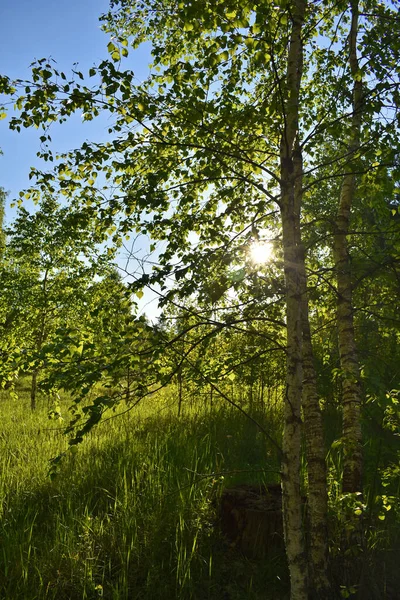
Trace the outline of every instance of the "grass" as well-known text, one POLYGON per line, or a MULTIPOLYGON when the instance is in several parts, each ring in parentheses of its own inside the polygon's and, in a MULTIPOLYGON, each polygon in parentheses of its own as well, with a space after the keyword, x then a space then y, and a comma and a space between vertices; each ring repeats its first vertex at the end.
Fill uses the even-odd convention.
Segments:
MULTIPOLYGON (((49 459, 66 448, 67 441, 57 428, 59 423, 49 420, 45 398, 39 401, 39 408, 33 415, 30 411, 28 394, 21 392, 19 401, 12 400, 2 391, 0 401, 1 434, 0 439, 0 538, 0 598, 14 600, 56 599, 61 600, 104 598, 116 600, 152 599, 231 599, 286 598, 288 586, 285 562, 280 555, 261 562, 248 560, 227 545, 219 532, 215 509, 222 486, 232 483, 276 482, 278 464, 276 456, 256 427, 236 411, 214 403, 213 408, 193 404, 178 420, 175 405, 169 408, 165 396, 150 400, 131 412, 100 425, 79 448, 62 462, 59 474, 52 482, 48 476, 49 459)), ((277 412, 256 415, 271 432, 279 429, 277 412)))

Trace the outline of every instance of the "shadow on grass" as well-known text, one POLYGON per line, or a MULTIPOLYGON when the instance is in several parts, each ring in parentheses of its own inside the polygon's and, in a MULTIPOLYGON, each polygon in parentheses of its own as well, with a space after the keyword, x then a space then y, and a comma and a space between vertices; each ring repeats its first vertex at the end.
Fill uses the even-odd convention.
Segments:
MULTIPOLYGON (((284 557, 277 555, 262 561, 251 561, 229 546, 220 534, 215 510, 222 487, 234 483, 272 483, 278 480, 279 462, 275 451, 253 424, 233 410, 214 410, 208 413, 180 418, 155 416, 137 420, 132 413, 99 427, 75 454, 70 454, 62 464, 57 479, 44 481, 32 488, 7 489, 1 528, 3 551, 0 561, 0 598, 29 600, 46 598, 76 600, 84 598, 133 599, 219 599, 232 600, 283 599, 287 597, 288 582, 284 557)), ((272 431, 277 429, 276 423, 259 413, 263 426, 272 431)))

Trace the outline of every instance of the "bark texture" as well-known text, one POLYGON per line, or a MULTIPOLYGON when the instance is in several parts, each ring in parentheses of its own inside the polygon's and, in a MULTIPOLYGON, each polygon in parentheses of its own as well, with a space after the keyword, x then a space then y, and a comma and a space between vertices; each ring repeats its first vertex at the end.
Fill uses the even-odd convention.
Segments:
MULTIPOLYGON (((351 211, 356 185, 356 176, 350 167, 342 182, 338 209, 336 218, 333 251, 337 282, 337 323, 340 361, 342 373, 342 398, 344 455, 343 492, 351 492, 362 491, 362 452, 361 411, 362 395, 360 381, 360 371, 355 338, 351 267, 348 243, 348 237, 351 211)), ((353 0, 351 4, 352 18, 349 42, 349 59, 351 72, 354 80, 353 91, 353 106, 350 137, 348 147, 348 155, 351 160, 359 147, 362 118, 363 85, 360 76, 357 54, 358 12, 358 0, 353 0)))
MULTIPOLYGON (((305 252, 300 233, 298 228, 298 246, 300 250, 301 304, 302 330, 302 355, 303 377, 302 400, 306 446, 308 489, 309 542, 308 546, 309 592, 310 597, 316 600, 323 598, 327 600, 333 597, 330 583, 328 565, 328 529, 327 524, 328 500, 325 455, 322 416, 320 407, 309 317, 305 252)), ((301 199, 302 189, 302 177, 303 169, 301 153, 297 152, 294 163, 295 175, 295 196, 301 199)))
POLYGON ((323 598, 327 600, 333 597, 329 578, 328 561, 328 538, 327 523, 328 501, 325 454, 322 419, 318 396, 311 335, 309 320, 307 295, 304 293, 302 306, 303 328, 303 395, 302 399, 305 428, 308 486, 309 526, 309 534, 310 560, 309 564, 311 597, 317 599, 323 598))
POLYGON ((301 306, 302 290, 301 273, 300 222, 302 161, 298 137, 299 111, 299 93, 302 73, 303 53, 301 34, 306 6, 306 0, 294 0, 291 7, 292 27, 288 55, 286 83, 284 89, 285 123, 281 140, 280 158, 281 182, 281 210, 285 281, 286 285, 287 353, 286 391, 285 399, 282 472, 282 490, 284 537, 291 582, 291 600, 306 600, 308 596, 308 576, 302 525, 302 514, 300 484, 300 458, 302 422, 301 417, 302 372, 302 313, 301 306))

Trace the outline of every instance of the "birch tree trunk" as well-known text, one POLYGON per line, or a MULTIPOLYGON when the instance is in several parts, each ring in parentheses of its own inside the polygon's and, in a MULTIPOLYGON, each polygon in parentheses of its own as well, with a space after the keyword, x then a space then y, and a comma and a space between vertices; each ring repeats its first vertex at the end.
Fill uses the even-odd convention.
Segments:
POLYGON ((322 418, 319 401, 309 318, 308 303, 306 292, 306 278, 304 273, 304 281, 305 289, 302 302, 303 338, 303 393, 302 398, 306 444, 308 487, 308 497, 310 528, 309 534, 310 544, 310 586, 312 593, 311 597, 316 600, 333 598, 328 571, 328 532, 327 523, 328 501, 325 455, 322 418))
MULTIPOLYGON (((301 302, 302 320, 302 350, 303 378, 302 401, 306 447, 308 487, 309 541, 309 571, 310 581, 309 586, 312 598, 328 600, 333 598, 328 569, 328 528, 327 524, 328 506, 328 497, 322 416, 320 407, 310 325, 307 286, 307 281, 304 246, 299 234, 298 243, 301 251, 300 258, 300 267, 302 290, 301 302)), ((297 175, 295 183, 295 192, 298 197, 301 193, 301 187, 302 177, 297 175)), ((301 156, 299 157, 297 169, 302 171, 301 156)))
MULTIPOLYGON (((303 382, 302 393, 302 402, 306 448, 308 487, 309 544, 309 584, 310 596, 316 600, 333 598, 328 569, 328 528, 327 524, 328 506, 328 497, 322 416, 320 407, 310 325, 305 254, 299 226, 296 230, 298 237, 297 241, 300 255, 299 269, 301 286, 302 349, 303 382)), ((303 165, 301 152, 297 152, 294 160, 295 174, 294 189, 296 198, 301 202, 303 165)))
MULTIPOLYGON (((337 282, 337 322, 340 362, 343 380, 342 384, 343 394, 342 399, 344 456, 343 492, 352 492, 361 491, 362 485, 362 438, 360 417, 362 396, 360 381, 360 371, 355 339, 350 258, 347 238, 349 231, 351 208, 354 196, 356 183, 356 176, 348 164, 349 173, 345 175, 341 187, 339 203, 335 225, 333 252, 337 282)), ((358 15, 358 0, 352 0, 351 5, 352 18, 349 42, 349 58, 351 73, 354 79, 353 92, 353 108, 350 137, 348 147, 348 155, 351 160, 359 147, 362 116, 363 84, 360 75, 357 51, 358 15)))
POLYGON ((300 486, 300 460, 302 423, 301 418, 302 373, 302 312, 301 308, 302 288, 300 263, 302 258, 299 242, 300 236, 300 223, 302 164, 298 135, 299 117, 299 97, 303 60, 303 52, 301 35, 306 5, 306 0, 294 0, 291 7, 292 28, 289 46, 286 79, 284 90, 285 121, 281 139, 280 158, 281 192, 281 213, 286 294, 287 345, 286 389, 284 411, 283 453, 282 468, 283 521, 286 550, 291 582, 291 600, 306 600, 308 596, 308 577, 302 523, 302 512, 300 486))

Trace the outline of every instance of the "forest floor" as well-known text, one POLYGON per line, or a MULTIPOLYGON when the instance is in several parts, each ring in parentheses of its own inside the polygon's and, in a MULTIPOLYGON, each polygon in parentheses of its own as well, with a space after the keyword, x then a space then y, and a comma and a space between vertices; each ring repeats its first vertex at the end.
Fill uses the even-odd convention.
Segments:
MULTIPOLYGON (((39 397, 37 412, 30 412, 28 389, 21 388, 18 399, 11 399, 7 391, 0 392, 0 416, 2 425, 0 436, 0 511, 0 597, 4 600, 34 600, 38 599, 77 600, 103 597, 114 600, 209 599, 228 600, 287 599, 288 579, 285 558, 280 550, 271 551, 265 559, 248 558, 221 533, 217 507, 222 488, 232 485, 277 483, 279 466, 276 456, 255 426, 236 411, 216 404, 212 408, 199 400, 177 417, 175 399, 166 394, 147 401, 141 406, 99 425, 78 448, 73 448, 62 461, 55 479, 49 478, 49 460, 68 448, 63 429, 68 419, 68 399, 61 399, 61 413, 67 420, 49 419, 48 399, 39 397)), ((279 432, 280 410, 257 415, 267 429, 279 432)))

